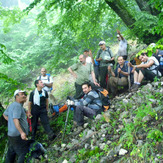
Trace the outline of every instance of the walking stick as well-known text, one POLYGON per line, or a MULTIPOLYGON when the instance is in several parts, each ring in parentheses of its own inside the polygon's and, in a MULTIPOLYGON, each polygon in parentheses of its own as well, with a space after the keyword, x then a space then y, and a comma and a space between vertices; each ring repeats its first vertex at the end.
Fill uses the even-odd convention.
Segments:
POLYGON ((70 109, 70 105, 68 105, 68 109, 66 118, 64 130, 62 138, 62 143, 63 141, 63 140, 65 133, 68 120, 69 113, 70 109))
MULTIPOLYGON (((131 73, 130 70, 130 66, 128 65, 128 81, 129 91, 131 87, 131 86, 130 73, 131 73)), ((130 62, 130 55, 129 57, 128 61, 129 59, 128 64, 130 62)))

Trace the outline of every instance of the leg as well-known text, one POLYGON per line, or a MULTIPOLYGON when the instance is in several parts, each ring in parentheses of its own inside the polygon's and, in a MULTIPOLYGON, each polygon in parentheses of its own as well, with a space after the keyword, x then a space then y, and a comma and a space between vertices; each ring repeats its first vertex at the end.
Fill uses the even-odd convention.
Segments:
POLYGON ((84 124, 84 116, 86 116, 90 118, 93 118, 96 114, 96 112, 94 110, 84 106, 78 106, 77 105, 76 110, 74 114, 76 120, 78 125, 81 126, 84 124))
POLYGON ((20 136, 15 136, 17 137, 9 137, 9 139, 13 148, 13 151, 17 154, 18 158, 18 161, 16 162, 20 163, 24 163, 25 161, 25 157, 29 150, 29 145, 27 141, 23 140, 22 140, 20 136))
POLYGON ((114 97, 116 95, 117 89, 117 84, 118 78, 117 77, 113 77, 113 76, 109 78, 109 87, 114 97))
POLYGON ((49 118, 48 118, 46 109, 42 109, 44 110, 41 110, 40 115, 41 124, 43 125, 45 131, 49 136, 53 134, 53 131, 51 130, 49 122, 49 118))
POLYGON ((75 99, 79 99, 82 92, 83 92, 82 88, 83 87, 75 82, 75 87, 76 93, 74 97, 75 99))
POLYGON ((5 163, 13 163, 15 160, 16 154, 10 142, 10 141, 9 139, 8 145, 8 149, 6 157, 5 163))
POLYGON ((138 82, 138 72, 136 71, 134 71, 134 83, 138 82))
POLYGON ((106 88, 106 77, 108 70, 107 71, 107 66, 103 67, 100 67, 100 85, 101 87, 106 88))
POLYGON ((128 84, 128 79, 125 77, 121 77, 123 78, 119 78, 118 83, 119 86, 127 86, 128 84))
POLYGON ((37 129, 39 114, 39 110, 35 107, 36 108, 32 108, 31 112, 32 116, 31 120, 32 126, 32 139, 35 139, 37 129))
POLYGON ((138 78, 138 82, 141 83, 144 77, 144 76, 141 70, 139 72, 138 78))

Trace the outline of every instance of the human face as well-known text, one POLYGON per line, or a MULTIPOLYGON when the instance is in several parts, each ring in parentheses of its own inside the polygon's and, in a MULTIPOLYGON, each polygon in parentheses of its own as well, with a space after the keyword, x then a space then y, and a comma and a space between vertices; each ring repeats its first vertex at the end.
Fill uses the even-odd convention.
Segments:
POLYGON ((24 92, 19 92, 16 96, 16 101, 20 103, 22 103, 26 102, 27 98, 27 97, 24 92))
POLYGON ((87 58, 89 54, 89 52, 87 51, 85 51, 84 54, 87 58))
POLYGON ((140 58, 141 62, 146 62, 147 60, 147 56, 146 55, 142 56, 144 55, 140 55, 139 60, 140 58))
POLYGON ((100 45, 100 48, 103 50, 105 50, 106 47, 104 43, 103 45, 100 45))
POLYGON ((121 39, 121 37, 117 37, 118 41, 122 40, 121 39))
POLYGON ((124 64, 124 60, 122 56, 120 56, 119 58, 118 56, 118 61, 119 65, 123 65, 124 64))
POLYGON ((37 86, 37 87, 42 88, 44 87, 44 85, 42 81, 40 80, 39 79, 37 86))
POLYGON ((42 76, 46 76, 46 69, 44 68, 42 68, 41 71, 42 76))
POLYGON ((90 86, 89 88, 87 84, 84 84, 82 87, 84 93, 86 94, 90 92, 91 88, 90 86))
POLYGON ((82 64, 85 64, 86 60, 83 55, 81 55, 80 54, 79 59, 82 64))

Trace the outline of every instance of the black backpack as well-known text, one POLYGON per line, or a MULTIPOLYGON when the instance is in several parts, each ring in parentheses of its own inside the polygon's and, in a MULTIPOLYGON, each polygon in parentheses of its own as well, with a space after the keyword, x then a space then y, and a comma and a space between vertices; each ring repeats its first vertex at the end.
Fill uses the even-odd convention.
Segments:
POLYGON ((91 84, 92 90, 94 90, 98 93, 100 98, 102 102, 102 107, 103 111, 107 111, 109 108, 111 104, 110 102, 109 95, 108 91, 105 89, 101 87, 97 86, 92 83, 91 84))

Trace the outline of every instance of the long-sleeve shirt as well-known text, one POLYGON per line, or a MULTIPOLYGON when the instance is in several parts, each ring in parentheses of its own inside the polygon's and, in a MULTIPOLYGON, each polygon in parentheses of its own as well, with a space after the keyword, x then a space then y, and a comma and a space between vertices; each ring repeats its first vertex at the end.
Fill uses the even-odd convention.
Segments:
POLYGON ((75 100, 75 106, 86 106, 92 109, 96 109, 97 110, 102 108, 102 102, 100 98, 98 93, 96 91, 92 90, 89 92, 90 93, 84 95, 83 99, 77 100, 75 100))

